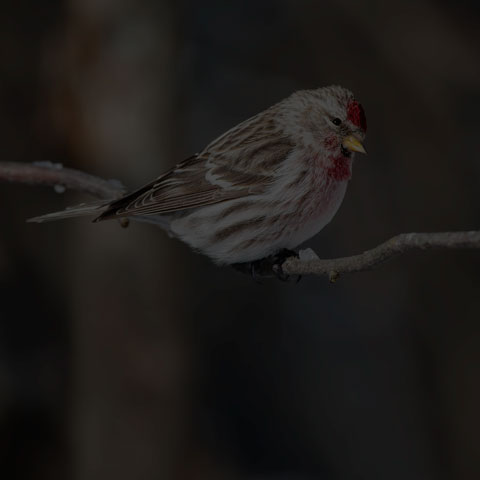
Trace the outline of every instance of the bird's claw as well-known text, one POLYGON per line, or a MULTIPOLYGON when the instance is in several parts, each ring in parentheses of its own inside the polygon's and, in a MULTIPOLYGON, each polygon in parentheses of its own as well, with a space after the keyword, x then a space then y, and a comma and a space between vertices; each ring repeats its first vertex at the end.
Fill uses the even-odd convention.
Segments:
MULTIPOLYGON (((258 278, 263 276, 266 277, 274 275, 275 277, 284 282, 289 281, 291 276, 283 271, 283 265, 287 259, 292 257, 299 258, 298 252, 286 249, 283 249, 275 254, 262 259, 250 262, 233 264, 232 266, 236 269, 244 273, 249 273, 256 282, 261 283, 258 278)), ((301 280, 301 275, 297 275, 297 283, 301 280)))
MULTIPOLYGON (((272 258, 272 270, 275 274, 278 279, 284 282, 290 281, 291 276, 283 271, 283 264, 290 258, 294 258, 298 259, 300 255, 296 252, 288 249, 283 249, 275 255, 267 258, 272 258)), ((301 279, 301 275, 298 275, 296 282, 297 284, 301 279)))

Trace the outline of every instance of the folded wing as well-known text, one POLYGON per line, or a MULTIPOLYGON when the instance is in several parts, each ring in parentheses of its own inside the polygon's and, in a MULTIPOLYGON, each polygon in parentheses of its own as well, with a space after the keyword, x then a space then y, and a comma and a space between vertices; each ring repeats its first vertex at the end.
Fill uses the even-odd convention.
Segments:
POLYGON ((109 205, 96 221, 112 218, 141 215, 165 215, 175 212, 210 205, 224 201, 263 193, 275 179, 275 172, 295 146, 268 122, 268 129, 258 116, 235 127, 212 143, 203 151, 182 162, 149 184, 109 205))

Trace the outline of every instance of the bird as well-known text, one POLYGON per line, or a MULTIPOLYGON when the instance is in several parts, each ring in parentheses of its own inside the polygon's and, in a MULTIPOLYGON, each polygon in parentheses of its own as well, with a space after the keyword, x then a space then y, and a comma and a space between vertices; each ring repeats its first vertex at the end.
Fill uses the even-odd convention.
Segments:
POLYGON ((111 202, 103 202, 36 217, 29 221, 42 222, 76 216, 95 215, 94 222, 128 218, 157 224, 171 236, 181 240, 219 265, 247 266, 252 269, 267 258, 280 265, 287 257, 297 255, 295 249, 324 228, 332 219, 342 203, 352 172, 352 166, 355 153, 366 153, 363 143, 367 128, 365 111, 349 89, 333 85, 314 89, 296 91, 283 100, 233 127, 207 145, 204 149, 176 165, 148 184, 111 202))

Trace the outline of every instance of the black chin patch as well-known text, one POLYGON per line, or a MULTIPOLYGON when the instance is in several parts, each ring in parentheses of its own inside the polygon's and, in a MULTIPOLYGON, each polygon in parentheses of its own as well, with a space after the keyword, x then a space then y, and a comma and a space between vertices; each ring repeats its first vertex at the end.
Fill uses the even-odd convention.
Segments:
POLYGON ((341 146, 341 151, 343 156, 348 158, 351 157, 352 153, 351 151, 347 149, 342 145, 341 146))

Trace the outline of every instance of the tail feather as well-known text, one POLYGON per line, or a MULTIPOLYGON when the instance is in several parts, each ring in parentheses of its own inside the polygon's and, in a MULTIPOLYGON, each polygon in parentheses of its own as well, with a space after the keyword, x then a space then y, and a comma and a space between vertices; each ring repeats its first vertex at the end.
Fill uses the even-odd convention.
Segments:
POLYGON ((28 219, 27 222, 36 223, 41 223, 69 218, 79 217, 83 216, 100 215, 108 205, 104 201, 93 203, 85 204, 81 204, 74 207, 70 207, 65 210, 44 215, 28 219))

